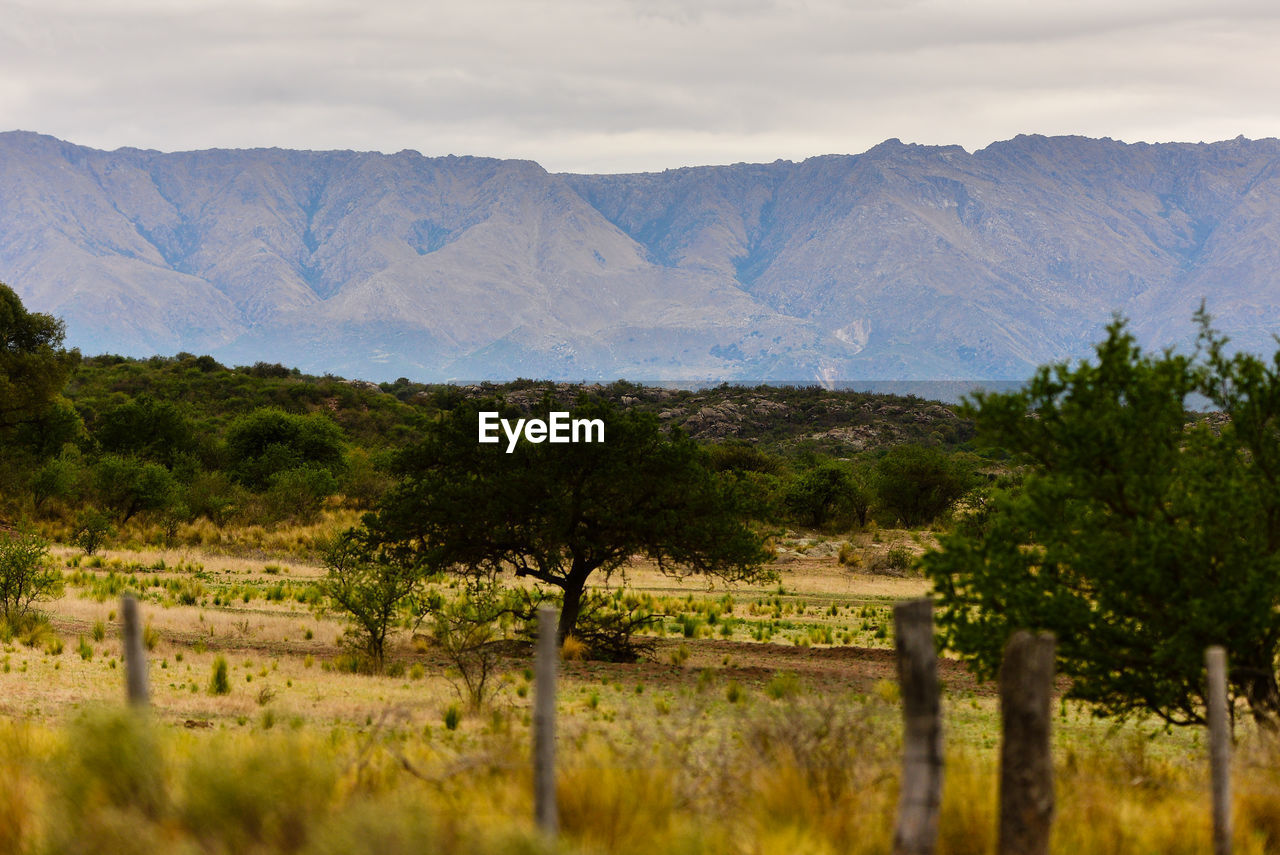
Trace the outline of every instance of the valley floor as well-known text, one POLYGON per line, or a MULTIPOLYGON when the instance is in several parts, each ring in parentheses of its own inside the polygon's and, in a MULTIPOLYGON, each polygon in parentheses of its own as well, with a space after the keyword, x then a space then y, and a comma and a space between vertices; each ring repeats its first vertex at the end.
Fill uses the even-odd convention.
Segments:
MULTIPOLYGON (((928 593, 923 580, 852 572, 822 545, 799 544, 770 585, 727 588, 671 579, 642 564, 626 572, 626 590, 649 595, 665 617, 652 659, 633 664, 564 661, 558 698, 562 840, 549 845, 532 829, 528 755, 532 697, 530 648, 515 640, 504 646, 487 699, 476 709, 467 703, 461 679, 438 650, 406 630, 397 638, 384 676, 350 672, 338 615, 317 613, 319 567, 296 561, 251 560, 193 551, 111 552, 92 558, 59 549, 67 580, 66 594, 49 606, 54 633, 6 644, 0 658, 0 778, 14 783, 0 790, 0 852, 82 851, 537 852, 889 852, 896 801, 900 731, 890 609, 894 602, 928 593), (153 709, 145 718, 123 712, 124 677, 119 644, 119 596, 126 589, 141 591, 153 709), (228 663, 229 692, 210 693, 217 659, 228 663)), ((1055 723, 1059 797, 1055 852, 1204 852, 1209 847, 1207 775, 1198 733, 1099 722, 1083 707, 1064 702, 1055 723)), ((987 852, 993 849, 998 722, 993 687, 976 682, 958 661, 942 659, 948 763, 940 852, 987 852)), ((1238 852, 1280 852, 1280 777, 1274 752, 1256 734, 1242 733, 1236 796, 1238 852)))

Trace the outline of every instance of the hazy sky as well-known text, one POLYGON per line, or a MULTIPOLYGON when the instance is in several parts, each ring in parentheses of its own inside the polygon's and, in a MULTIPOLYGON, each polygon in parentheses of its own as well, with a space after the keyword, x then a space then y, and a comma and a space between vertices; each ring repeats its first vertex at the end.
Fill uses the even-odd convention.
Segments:
POLYGON ((1280 135, 1280 4, 1268 0, 850 0, 456 0, 0 0, 0 129, 36 130, 100 149, 127 146, 171 150, 219 147, 343 148, 531 158, 553 171, 614 172, 859 152, 889 137, 927 144, 959 144, 971 150, 1022 133, 1103 135, 1128 141, 1195 141, 1280 135))

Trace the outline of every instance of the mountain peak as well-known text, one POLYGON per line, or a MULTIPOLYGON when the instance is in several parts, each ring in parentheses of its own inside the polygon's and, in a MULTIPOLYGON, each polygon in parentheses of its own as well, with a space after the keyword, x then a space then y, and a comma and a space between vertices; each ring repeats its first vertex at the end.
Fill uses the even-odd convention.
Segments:
POLYGON ((1163 347, 1191 336, 1191 313, 1204 297, 1219 326, 1245 348, 1268 350, 1280 317, 1271 274, 1280 262, 1280 141, 1238 139, 1205 145, 1022 135, 976 151, 887 140, 864 153, 627 175, 551 175, 533 161, 422 154, 258 149, 166 153, 128 148, 104 153, 29 131, 0 133, 0 276, 34 309, 64 316, 70 345, 128 354, 206 350, 227 361, 291 363, 310 371, 379 378, 516 377, 705 381, 1020 378, 1041 362, 1086 355, 1114 311, 1127 315, 1144 341, 1163 347))

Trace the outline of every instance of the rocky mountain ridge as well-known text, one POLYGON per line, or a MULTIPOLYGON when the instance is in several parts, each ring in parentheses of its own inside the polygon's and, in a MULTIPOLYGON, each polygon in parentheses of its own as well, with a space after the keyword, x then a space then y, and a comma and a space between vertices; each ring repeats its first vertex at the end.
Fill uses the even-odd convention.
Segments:
POLYGON ((1280 323, 1280 301, 1273 272, 1280 261, 1280 141, 1148 145, 1070 137, 1023 136, 973 152, 888 141, 862 154, 629 175, 554 175, 531 162, 397 154, 261 150, 164 153, 126 148, 106 153, 23 131, 0 134, 0 276, 33 308, 66 318, 69 342, 89 352, 208 352, 227 362, 269 361, 370 379, 465 380, 528 377, 702 382, 1022 378, 1043 361, 1086 355, 1114 313, 1128 315, 1141 339, 1155 347, 1186 342, 1201 298, 1238 346, 1271 353, 1280 323))

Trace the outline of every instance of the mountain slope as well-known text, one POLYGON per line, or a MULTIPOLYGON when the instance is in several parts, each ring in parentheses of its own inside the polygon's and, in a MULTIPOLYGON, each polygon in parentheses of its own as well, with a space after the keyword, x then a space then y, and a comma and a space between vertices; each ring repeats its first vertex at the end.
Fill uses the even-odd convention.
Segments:
POLYGON ((1114 312, 1126 313, 1144 340, 1163 345, 1185 341, 1201 297, 1240 346, 1270 351, 1270 333, 1280 328, 1280 299, 1272 276, 1280 257, 1280 142, 1148 145, 1076 138, 1019 137, 970 154, 961 149, 885 143, 861 155, 611 176, 551 175, 532 162, 395 154, 267 150, 164 153, 137 150, 95 151, 34 133, 0 133, 0 275, 32 308, 66 317, 70 342, 89 351, 149 352, 207 351, 229 362, 280 361, 314 371, 387 379, 402 375, 425 380, 537 376, 574 379, 623 377, 691 381, 1018 378, 1043 361, 1085 354, 1114 312))

